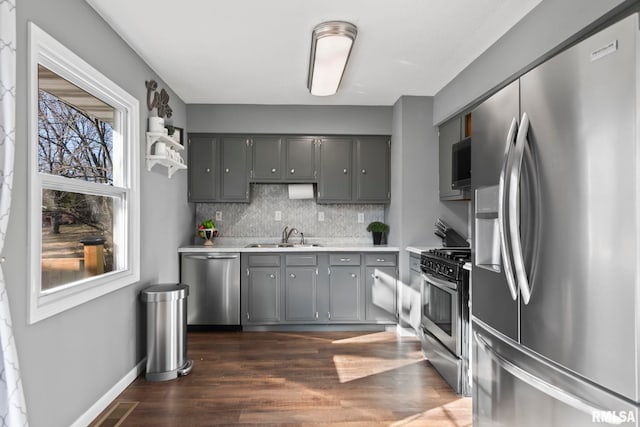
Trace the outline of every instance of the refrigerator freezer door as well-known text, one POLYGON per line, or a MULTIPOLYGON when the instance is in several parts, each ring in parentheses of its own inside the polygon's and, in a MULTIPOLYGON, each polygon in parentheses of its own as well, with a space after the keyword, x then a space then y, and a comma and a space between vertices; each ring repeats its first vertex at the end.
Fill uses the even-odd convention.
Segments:
MULTIPOLYGON (((638 303, 639 233, 640 227, 638 161, 638 74, 636 65, 638 46, 638 16, 633 15, 593 36, 544 63, 520 79, 521 109, 530 119, 528 142, 537 174, 538 207, 527 205, 528 198, 522 198, 521 210, 524 218, 535 208, 541 231, 537 236, 536 266, 528 266, 529 281, 532 288, 531 301, 521 306, 521 343, 537 353, 598 384, 635 401, 640 401, 638 390, 638 339, 639 322, 638 303)), ((533 247, 524 234, 523 247, 533 247)))
POLYGON ((638 427, 638 407, 600 388, 566 373, 562 370, 548 364, 532 353, 525 351, 516 343, 493 335, 489 330, 475 321, 473 327, 473 427, 498 426, 537 427, 542 426, 570 426, 575 427, 613 424, 638 427))
MULTIPOLYGON (((505 144, 513 119, 519 117, 519 82, 515 81, 491 97, 473 111, 472 168, 472 187, 475 189, 498 185, 500 173, 502 169, 505 150, 505 144)), ((504 334, 514 339, 518 339, 518 303, 512 300, 503 267, 500 271, 492 271, 478 266, 477 253, 476 258, 472 268, 473 286, 472 293, 472 310, 474 315, 504 334)), ((478 230, 474 230, 474 235, 477 236, 478 230)))

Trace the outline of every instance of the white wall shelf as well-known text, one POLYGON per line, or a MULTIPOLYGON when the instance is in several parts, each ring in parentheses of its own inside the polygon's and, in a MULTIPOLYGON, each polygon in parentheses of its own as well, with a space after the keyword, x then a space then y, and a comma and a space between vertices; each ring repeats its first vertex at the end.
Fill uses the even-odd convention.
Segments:
POLYGON ((168 168, 168 178, 171 178, 174 173, 179 170, 187 169, 187 165, 183 161, 179 153, 180 151, 184 150, 184 147, 166 134, 158 132, 146 132, 146 160, 147 170, 151 171, 152 167, 159 164, 168 168), (153 145, 159 142, 165 143, 167 148, 167 155, 152 154, 154 153, 153 145))

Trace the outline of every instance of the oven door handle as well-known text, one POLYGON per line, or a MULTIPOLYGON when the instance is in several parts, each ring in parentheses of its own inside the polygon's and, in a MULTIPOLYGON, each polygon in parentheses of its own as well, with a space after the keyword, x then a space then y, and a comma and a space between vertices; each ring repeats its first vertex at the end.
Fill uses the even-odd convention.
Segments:
POLYGON ((428 273, 422 273, 422 277, 424 280, 429 282, 437 287, 446 291, 449 293, 458 293, 458 287, 454 284, 450 282, 440 279, 428 273))

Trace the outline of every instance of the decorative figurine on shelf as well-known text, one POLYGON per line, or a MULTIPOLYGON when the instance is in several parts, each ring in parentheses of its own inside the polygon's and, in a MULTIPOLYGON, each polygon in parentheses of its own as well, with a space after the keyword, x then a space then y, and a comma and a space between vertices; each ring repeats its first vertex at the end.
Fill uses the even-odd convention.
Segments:
POLYGON ((217 231, 214 223, 212 219, 207 219, 201 223, 198 227, 198 236, 205 239, 204 246, 213 246, 213 238, 217 236, 217 231))
POLYGON ((150 113, 149 122, 149 132, 164 132, 164 117, 171 118, 172 114, 172 110, 168 103, 169 103, 169 94, 164 88, 157 92, 158 85, 155 80, 145 81, 147 92, 147 107, 150 113), (158 113, 154 112, 154 108, 158 113))

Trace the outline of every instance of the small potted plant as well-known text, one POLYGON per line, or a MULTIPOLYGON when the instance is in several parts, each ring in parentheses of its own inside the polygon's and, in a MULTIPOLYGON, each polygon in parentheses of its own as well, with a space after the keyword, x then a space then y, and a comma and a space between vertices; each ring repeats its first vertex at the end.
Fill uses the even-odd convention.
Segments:
POLYGON ((370 223, 367 227, 367 231, 372 232, 373 242, 374 245, 386 244, 386 236, 389 230, 389 226, 383 222, 375 221, 370 223))
POLYGON ((205 239, 204 246, 213 246, 213 238, 217 235, 217 231, 215 227, 215 223, 211 219, 207 219, 201 223, 198 227, 198 231, 197 232, 199 237, 205 239))

